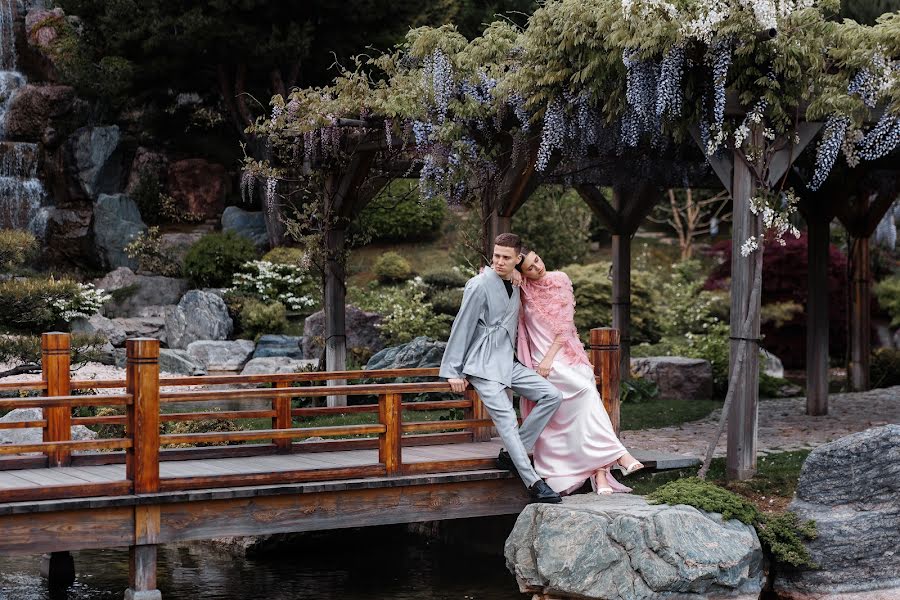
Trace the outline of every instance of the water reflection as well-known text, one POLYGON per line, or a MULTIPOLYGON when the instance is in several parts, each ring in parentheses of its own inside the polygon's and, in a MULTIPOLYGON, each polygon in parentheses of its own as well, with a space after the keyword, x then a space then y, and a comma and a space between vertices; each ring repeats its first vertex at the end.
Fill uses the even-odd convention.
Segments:
MULTIPOLYGON (((427 542, 397 526, 303 536, 291 546, 256 554, 249 558, 203 544, 167 546, 160 548, 159 585, 164 600, 194 600, 200 598, 214 600, 294 600, 307 598, 353 600, 521 600, 514 578, 508 573, 501 556, 473 555, 464 548, 427 542)), ((74 555, 78 581, 63 594, 51 594, 39 573, 40 557, 0 557, 0 600, 91 600, 120 599, 127 584, 127 550, 80 551, 74 555)))

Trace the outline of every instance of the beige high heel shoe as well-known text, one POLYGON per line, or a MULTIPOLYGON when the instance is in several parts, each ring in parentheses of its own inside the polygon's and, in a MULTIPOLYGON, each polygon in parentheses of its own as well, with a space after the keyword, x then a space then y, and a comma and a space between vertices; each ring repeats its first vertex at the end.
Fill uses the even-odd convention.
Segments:
POLYGON ((645 467, 641 462, 636 459, 629 453, 625 455, 617 461, 617 463, 623 476, 627 476, 644 468, 645 467), (629 463, 627 466, 622 463, 622 459, 626 457, 630 458, 633 462, 629 463))
POLYGON ((591 485, 594 492, 599 495, 612 495, 614 492, 613 488, 608 484, 607 477, 610 468, 604 468, 598 469, 590 478, 591 485))

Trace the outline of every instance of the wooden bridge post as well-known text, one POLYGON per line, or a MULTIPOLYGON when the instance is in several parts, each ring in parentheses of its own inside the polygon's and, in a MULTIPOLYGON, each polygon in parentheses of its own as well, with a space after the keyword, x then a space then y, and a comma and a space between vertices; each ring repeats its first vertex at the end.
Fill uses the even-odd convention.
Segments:
POLYGON ((601 377, 600 388, 600 394, 605 408, 610 418, 614 431, 618 435, 620 431, 620 403, 619 396, 621 348, 619 330, 612 328, 595 328, 590 331, 590 341, 591 357, 595 375, 601 377))
MULTIPOLYGON (((468 386, 465 391, 465 399, 471 402, 471 406, 465 410, 465 419, 483 419, 490 418, 481 401, 476 390, 472 387, 468 386)), ((491 427, 474 427, 472 430, 474 442, 490 441, 491 437, 491 427)))
MULTIPOLYGON (((42 333, 41 343, 42 349, 42 378, 47 387, 46 396, 65 396, 71 394, 70 375, 70 334, 57 332, 42 333)), ((44 407, 43 414, 46 424, 43 430, 43 442, 71 441, 71 408, 67 406, 62 407, 44 407)), ((47 451, 49 468, 67 466, 71 461, 71 454, 69 450, 61 449, 52 449, 47 451)))
POLYGON ((395 475, 400 473, 402 461, 401 436, 402 409, 402 396, 398 394, 381 394, 379 398, 379 421, 387 430, 379 435, 379 462, 385 465, 386 475, 395 475))
MULTIPOLYGON (((272 399, 272 407, 275 413, 272 419, 272 429, 288 429, 292 427, 291 400, 291 396, 278 396, 272 399)), ((291 453, 293 440, 289 439, 273 440, 278 454, 287 454, 291 453)), ((282 388, 289 387, 290 382, 284 381, 275 382, 275 388, 282 388)))
MULTIPOLYGON (((127 406, 126 433, 133 443, 126 451, 126 476, 132 482, 134 495, 159 492, 160 413, 159 392, 159 340, 147 338, 127 339, 126 346, 126 390, 132 397, 132 403, 127 406)), ((161 593, 156 589, 157 551, 156 543, 160 527, 160 515, 158 506, 136 506, 135 511, 135 545, 129 546, 129 586, 124 595, 125 600, 161 600, 161 593)))

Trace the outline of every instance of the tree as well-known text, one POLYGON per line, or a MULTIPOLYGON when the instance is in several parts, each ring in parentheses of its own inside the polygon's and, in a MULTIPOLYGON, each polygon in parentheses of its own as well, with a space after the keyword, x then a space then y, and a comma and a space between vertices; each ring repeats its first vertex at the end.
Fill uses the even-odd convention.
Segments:
POLYGON ((731 213, 726 211, 729 201, 728 194, 724 192, 713 194, 689 188, 681 190, 669 189, 667 193, 669 202, 654 207, 655 216, 650 220, 669 225, 676 233, 678 237, 682 260, 692 259, 694 238, 708 234, 715 235, 720 224, 730 220, 731 213))

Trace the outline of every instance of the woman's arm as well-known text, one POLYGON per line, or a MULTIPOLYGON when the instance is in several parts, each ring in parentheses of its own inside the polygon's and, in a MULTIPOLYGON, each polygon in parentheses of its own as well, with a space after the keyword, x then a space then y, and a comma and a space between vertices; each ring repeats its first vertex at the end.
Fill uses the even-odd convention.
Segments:
POLYGON ((536 372, 543 377, 547 377, 552 369, 552 365, 556 355, 562 347, 565 334, 561 333, 555 336, 555 338, 541 362, 536 369, 536 372))

